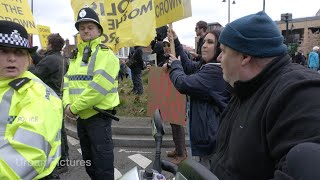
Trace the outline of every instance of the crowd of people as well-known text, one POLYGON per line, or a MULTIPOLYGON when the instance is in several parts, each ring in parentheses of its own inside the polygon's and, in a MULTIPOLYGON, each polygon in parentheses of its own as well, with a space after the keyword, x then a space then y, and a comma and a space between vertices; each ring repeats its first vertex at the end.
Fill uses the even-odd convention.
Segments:
MULTIPOLYGON (((320 157, 320 139, 319 108, 320 104, 316 94, 320 87, 320 75, 312 70, 319 69, 319 49, 316 45, 306 59, 300 50, 294 58, 290 57, 282 35, 273 20, 264 12, 259 12, 238 19, 226 25, 222 31, 206 31, 202 21, 197 22, 195 30, 200 37, 201 56, 193 54, 194 60, 189 59, 184 51, 177 36, 173 30, 169 30, 175 45, 176 55, 170 55, 169 61, 162 66, 169 71, 171 82, 179 92, 187 95, 187 124, 190 140, 191 156, 213 172, 220 179, 315 179, 319 178, 317 161, 320 157), (314 167, 305 161, 313 158, 314 167), (201 37, 199 32, 205 31, 205 35, 201 37), (301 107, 302 102, 307 102, 301 107)), ((177 157, 180 145, 176 145, 175 152, 177 157)), ((162 43, 165 49, 164 39, 162 43)), ((184 151, 181 147, 180 153, 184 151)))
POLYGON ((78 31, 83 42, 79 44, 68 65, 61 53, 65 42, 59 34, 52 34, 48 36, 48 42, 46 52, 35 53, 37 47, 29 47, 27 30, 21 25, 8 21, 0 21, 0 107, 1 111, 0 118, 0 153, 0 179, 59 179, 59 174, 67 170, 66 162, 68 158, 68 147, 64 125, 64 120, 76 120, 78 136, 79 136, 83 160, 87 162, 85 167, 88 174, 92 179, 114 179, 114 169, 113 165, 114 159, 111 126, 111 118, 105 114, 115 114, 114 108, 119 104, 118 83, 117 77, 120 69, 119 60, 111 50, 101 43, 100 37, 103 32, 98 16, 91 8, 85 7, 79 11, 75 27, 78 31))
MULTIPOLYGON (((315 46, 306 58, 301 50, 293 57, 289 56, 281 34, 274 21, 264 11, 239 18, 228 24, 221 30, 208 31, 207 22, 199 21, 194 28, 199 39, 196 52, 186 52, 174 30, 166 28, 166 37, 158 34, 153 43, 153 51, 158 58, 157 65, 169 72, 170 81, 180 93, 186 95, 186 115, 188 136, 190 137, 190 157, 208 169, 220 179, 264 179, 287 180, 309 177, 320 179, 317 167, 310 166, 307 161, 317 160, 320 156, 320 97, 316 96, 320 88, 319 59, 319 47, 315 46), (175 54, 171 53, 170 41, 174 41, 175 54)), ((61 53, 65 41, 59 34, 51 34, 48 38, 46 53, 34 54, 38 47, 29 47, 28 35, 24 27, 16 23, 8 21, 0 21, 0 177, 6 179, 59 179, 59 173, 67 171, 67 167, 58 162, 68 160, 68 147, 64 125, 65 120, 76 121, 83 160, 91 162, 84 167, 91 179, 114 179, 114 160, 111 124, 112 120, 107 114, 115 114, 115 107, 119 105, 118 80, 131 75, 133 83, 132 93, 139 95, 143 94, 141 75, 144 68, 142 46, 137 46, 131 49, 128 61, 119 60, 111 50, 101 43, 101 36, 104 30, 97 15, 92 8, 85 7, 79 11, 75 27, 78 31, 82 40, 67 64, 61 53), (22 166, 12 162, 12 158, 27 164, 22 166)), ((175 149, 167 153, 174 164, 179 164, 188 157, 184 126, 171 124, 175 149)))

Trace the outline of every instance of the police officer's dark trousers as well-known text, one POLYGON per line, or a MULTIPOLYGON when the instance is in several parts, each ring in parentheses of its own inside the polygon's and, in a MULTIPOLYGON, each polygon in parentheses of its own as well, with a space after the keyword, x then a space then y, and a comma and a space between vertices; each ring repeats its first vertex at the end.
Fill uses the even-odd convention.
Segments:
POLYGON ((111 125, 112 121, 111 119, 104 117, 100 114, 97 114, 87 119, 83 119, 79 118, 77 122, 77 126, 78 134, 80 141, 81 148, 83 160, 87 161, 86 162, 86 171, 92 179, 97 180, 114 180, 114 164, 113 166, 114 159, 112 135, 111 125))
POLYGON ((143 94, 143 86, 142 79, 141 75, 142 77, 142 73, 141 69, 132 69, 131 71, 132 75, 133 87, 133 91, 140 95, 143 94))

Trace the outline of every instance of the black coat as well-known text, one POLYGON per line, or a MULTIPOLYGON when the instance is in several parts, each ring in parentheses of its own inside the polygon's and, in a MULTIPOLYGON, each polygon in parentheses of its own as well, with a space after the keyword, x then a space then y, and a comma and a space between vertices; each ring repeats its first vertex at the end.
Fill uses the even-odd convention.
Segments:
POLYGON ((140 71, 144 69, 143 53, 142 47, 138 46, 139 47, 135 47, 133 57, 134 61, 134 65, 132 66, 131 71, 138 72, 142 72, 140 71))
POLYGON ((156 42, 153 49, 152 54, 156 53, 157 62, 157 66, 159 67, 163 67, 162 66, 165 62, 166 60, 164 54, 163 46, 163 42, 161 41, 157 41, 159 42, 156 42))
POLYGON ((47 51, 45 58, 40 61, 35 67, 34 69, 30 70, 33 74, 34 74, 39 78, 59 95, 63 94, 62 93, 61 85, 63 81, 63 77, 67 70, 67 63, 65 62, 63 57, 59 51, 53 52, 55 51, 49 51, 48 53, 47 51))
POLYGON ((300 52, 297 52, 299 53, 294 57, 295 63, 302 64, 300 65, 305 65, 305 59, 304 55, 300 52))
POLYGON ((211 169, 218 178, 222 180, 247 180, 282 179, 279 175, 286 174, 286 163, 285 159, 286 155, 291 148, 301 142, 313 142, 320 143, 320 76, 317 72, 313 72, 297 64, 290 63, 290 57, 287 55, 275 59, 260 73, 254 78, 248 81, 237 81, 234 85, 234 96, 223 113, 217 139, 217 153, 213 156, 211 169))

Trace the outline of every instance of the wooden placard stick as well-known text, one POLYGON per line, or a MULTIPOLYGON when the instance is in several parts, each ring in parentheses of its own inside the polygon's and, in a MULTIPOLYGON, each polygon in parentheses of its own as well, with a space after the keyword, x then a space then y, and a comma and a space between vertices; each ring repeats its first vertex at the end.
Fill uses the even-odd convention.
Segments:
POLYGON ((169 26, 170 39, 169 39, 171 51, 171 55, 172 53, 175 57, 176 55, 175 48, 174 39, 171 29, 172 31, 173 27, 172 23, 170 23, 169 26))

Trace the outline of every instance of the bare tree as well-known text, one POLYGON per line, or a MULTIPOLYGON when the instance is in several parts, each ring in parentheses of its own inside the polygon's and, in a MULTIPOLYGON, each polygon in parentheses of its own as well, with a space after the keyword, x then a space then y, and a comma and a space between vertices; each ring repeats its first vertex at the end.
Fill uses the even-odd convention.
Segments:
POLYGON ((313 47, 316 46, 320 46, 320 34, 319 30, 313 33, 311 29, 309 29, 307 37, 304 37, 300 47, 299 50, 302 50, 306 56, 309 52, 311 52, 313 47))

